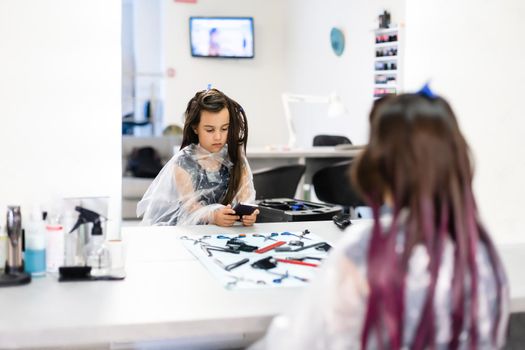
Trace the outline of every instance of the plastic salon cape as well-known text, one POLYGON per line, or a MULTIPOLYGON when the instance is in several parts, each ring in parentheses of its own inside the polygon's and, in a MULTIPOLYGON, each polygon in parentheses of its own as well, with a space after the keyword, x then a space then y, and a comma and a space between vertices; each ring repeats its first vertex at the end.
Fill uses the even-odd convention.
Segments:
MULTIPOLYGON (((367 253, 372 223, 352 226, 346 231, 344 236, 332 250, 315 278, 302 294, 298 294, 294 304, 282 314, 274 318, 265 337, 251 346, 248 350, 276 349, 299 350, 305 349, 326 350, 361 349, 361 337, 369 292, 366 274, 367 253)), ((477 263, 479 272, 478 285, 478 342, 477 349, 489 349, 500 348, 505 341, 509 307, 508 283, 503 288, 501 309, 503 316, 498 328, 496 348, 491 341, 491 332, 495 319, 496 292, 495 279, 485 247, 478 249, 477 263)), ((408 265, 408 272, 406 282, 404 336, 402 349, 411 349, 410 344, 414 337, 425 298, 429 280, 428 264, 429 260, 426 250, 422 245, 418 245, 413 249, 408 265)), ((436 324, 436 350, 448 349, 448 344, 451 334, 451 306, 450 291, 453 273, 454 249, 453 244, 449 239, 445 244, 434 300, 436 324)), ((376 339, 372 338, 367 349, 381 349, 376 339)), ((468 349, 466 342, 467 337, 462 337, 458 349, 468 349)))
MULTIPOLYGON (((197 144, 190 144, 173 156, 166 164, 152 183, 137 206, 137 217, 143 216, 142 224, 151 225, 188 225, 213 223, 213 211, 225 206, 220 204, 226 194, 233 164, 229 159, 227 145, 222 148, 219 152, 211 153, 197 144)), ((232 206, 239 202, 251 203, 255 201, 255 192, 253 184, 252 174, 244 154, 239 160, 243 162, 241 180, 239 188, 233 200, 232 206)))

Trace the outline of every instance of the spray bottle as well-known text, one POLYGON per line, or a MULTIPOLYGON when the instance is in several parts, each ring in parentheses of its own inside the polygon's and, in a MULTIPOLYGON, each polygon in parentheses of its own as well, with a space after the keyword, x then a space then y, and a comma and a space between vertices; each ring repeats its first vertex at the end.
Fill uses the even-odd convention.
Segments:
POLYGON ((106 246, 102 228, 102 221, 103 217, 99 214, 88 209, 76 205, 75 210, 79 212, 79 216, 77 221, 69 233, 71 233, 84 224, 92 224, 91 234, 88 244, 83 248, 86 265, 91 267, 91 275, 95 277, 98 276, 108 275, 111 267, 110 254, 108 247, 106 246))

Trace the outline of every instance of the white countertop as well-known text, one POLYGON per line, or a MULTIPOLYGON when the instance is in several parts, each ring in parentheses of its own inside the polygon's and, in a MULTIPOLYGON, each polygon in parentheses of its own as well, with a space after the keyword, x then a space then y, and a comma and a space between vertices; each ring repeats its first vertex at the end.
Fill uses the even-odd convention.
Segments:
POLYGON ((354 145, 345 145, 347 148, 340 147, 320 146, 305 148, 270 147, 272 146, 264 147, 248 147, 246 153, 246 154, 249 159, 260 158, 339 158, 339 157, 343 158, 354 157, 363 150, 364 146, 354 145))
MULTIPOLYGON (((214 226, 168 227, 123 227, 123 237, 127 247, 126 279, 121 281, 76 282, 58 283, 55 277, 36 278, 27 286, 0 288, 0 348, 22 348, 27 347, 60 346, 71 348, 88 344, 112 344, 140 342, 157 339, 196 339, 210 337, 241 346, 248 344, 254 337, 263 333, 274 315, 282 311, 295 300, 301 288, 278 288, 255 290, 227 290, 184 248, 179 239, 180 235, 203 234, 230 234, 307 229, 331 242, 337 241, 343 235, 332 222, 317 222, 256 224, 253 228, 238 227, 222 228, 214 226)), ((510 280, 512 301, 511 312, 525 311, 525 277, 522 270, 522 261, 525 254, 525 243, 498 246, 510 280)), ((343 234, 351 234, 353 230, 368 222, 354 222, 343 234)))
POLYGON ((302 230, 306 228, 333 242, 342 235, 332 222, 258 224, 251 228, 238 227, 220 228, 216 226, 168 227, 123 227, 123 238, 127 247, 126 279, 122 281, 74 282, 59 283, 55 277, 34 278, 30 285, 0 289, 0 348, 15 348, 49 346, 64 346, 73 347, 88 344, 129 343, 157 339, 259 335, 264 332, 272 318, 293 301, 300 288, 276 288, 261 290, 237 291, 226 290, 183 246, 178 238, 182 235, 230 233, 271 232, 275 230, 302 230))

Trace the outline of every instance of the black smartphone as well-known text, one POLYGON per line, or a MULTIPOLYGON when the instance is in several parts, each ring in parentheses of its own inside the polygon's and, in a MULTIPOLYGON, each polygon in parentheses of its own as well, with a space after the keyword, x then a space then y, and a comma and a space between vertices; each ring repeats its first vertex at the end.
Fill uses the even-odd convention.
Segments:
POLYGON ((258 207, 257 205, 242 203, 237 203, 233 208, 234 212, 235 210, 235 215, 243 216, 244 215, 251 215, 258 207))

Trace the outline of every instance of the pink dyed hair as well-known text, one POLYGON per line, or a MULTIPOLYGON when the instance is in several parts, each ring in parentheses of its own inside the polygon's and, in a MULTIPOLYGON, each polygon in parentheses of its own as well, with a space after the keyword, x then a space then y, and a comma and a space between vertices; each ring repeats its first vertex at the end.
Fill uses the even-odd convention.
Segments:
MULTIPOLYGON (((375 220, 367 258, 368 268, 367 278, 370 286, 370 291, 361 340, 362 349, 366 349, 372 334, 376 336, 380 348, 399 349, 403 346, 404 300, 408 260, 415 244, 423 244, 427 249, 430 260, 429 264, 430 282, 411 348, 416 349, 434 348, 435 342, 434 294, 445 241, 448 235, 454 242, 454 272, 451 289, 452 299, 450 349, 457 349, 459 345, 459 336, 468 319, 473 320, 468 327, 470 348, 476 348, 478 336, 477 331, 478 301, 477 295, 478 271, 475 258, 479 241, 486 245, 497 285, 497 303, 501 305, 503 283, 505 279, 497 253, 487 233, 480 223, 472 189, 472 170, 467 143, 461 133, 452 109, 443 98, 416 94, 405 94, 378 99, 370 115, 370 137, 368 146, 357 160, 352 170, 352 180, 364 199, 372 208, 375 220), (379 209, 387 192, 393 198, 393 220, 391 226, 384 231, 379 222, 379 209), (409 208, 407 221, 403 224, 404 248, 401 253, 395 251, 400 228, 399 215, 403 208, 409 208), (466 294, 472 306, 465 312, 466 294), (465 283, 465 275, 470 277, 469 283, 465 283)), ((499 306, 492 334, 494 342, 502 313, 499 306)))

